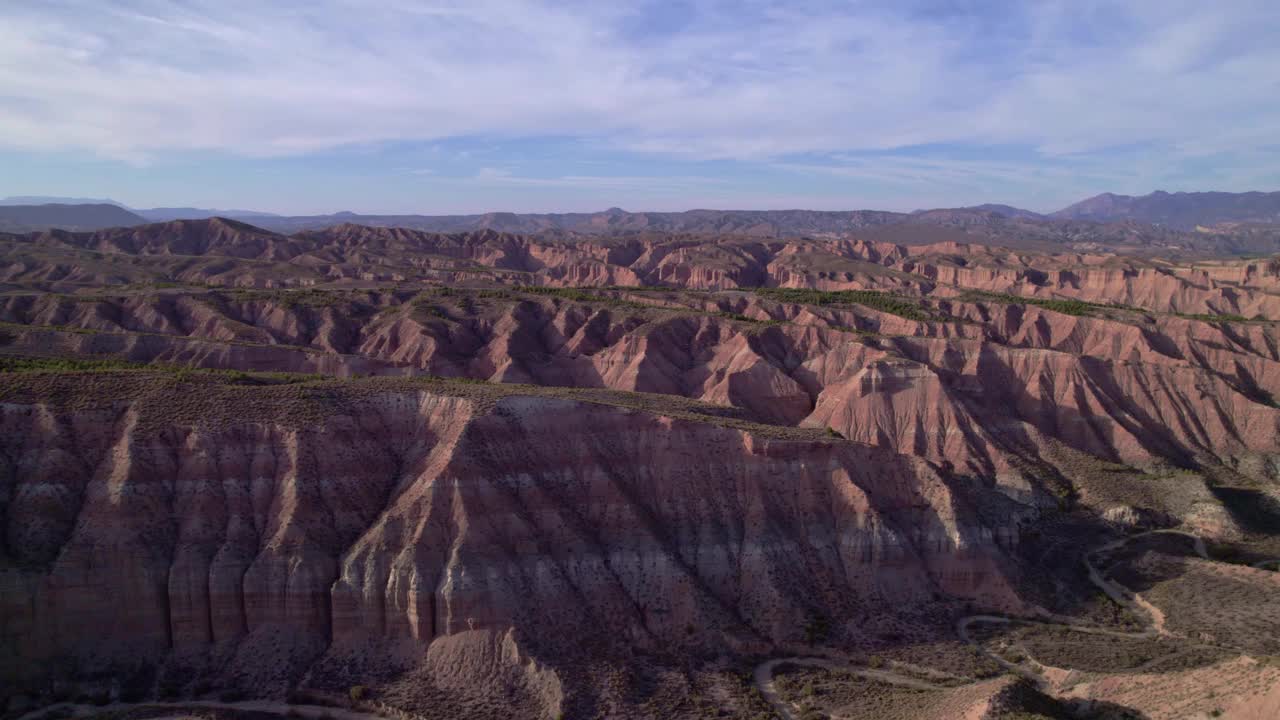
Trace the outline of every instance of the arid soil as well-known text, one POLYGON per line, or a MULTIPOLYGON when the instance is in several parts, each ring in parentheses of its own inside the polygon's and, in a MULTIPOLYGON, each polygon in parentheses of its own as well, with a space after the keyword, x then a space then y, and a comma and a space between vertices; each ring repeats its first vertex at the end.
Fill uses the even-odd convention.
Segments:
POLYGON ((1193 535, 1193 563, 1216 576, 1199 582, 1196 598, 1157 596, 1160 607, 1107 576, 1116 571, 1135 582, 1158 566, 1160 576, 1177 578, 1179 586, 1197 582, 1168 566, 1186 560, 1149 549, 1141 555, 1113 562, 1107 570, 1099 569, 1099 555, 1150 545, 1149 538, 1186 535, 1180 531, 1153 531, 1110 542, 1084 555, 1090 582, 1134 613, 1147 616, 1145 628, 1125 631, 1058 616, 1023 617, 979 614, 962 617, 956 625, 962 641, 1007 670, 1004 683, 986 682, 872 656, 868 658, 797 657, 771 659, 757 666, 756 685, 783 720, 817 717, 1078 717, 1098 718, 1271 717, 1280 707, 1280 655, 1276 655, 1274 599, 1280 586, 1280 574, 1211 561, 1201 538, 1193 535), (1177 616, 1182 631, 1171 630, 1169 618, 1177 616), (1233 586, 1221 582, 1232 576, 1233 586))
POLYGON ((871 717, 891 706, 933 718, 1079 713, 1086 707, 1151 717, 1265 707, 1277 641, 1274 562, 1280 533, 1280 262, 1043 254, 956 243, 900 245, 855 237, 794 239, 650 234, 574 238, 480 232, 452 235, 350 225, 287 236, 216 218, 96 232, 0 235, 0 687, 14 712, 68 700, 212 702, 223 692, 277 703, 305 691, 343 698, 360 687, 362 707, 409 717, 767 717, 781 708, 785 677, 813 675, 830 701, 803 704, 809 716, 871 717), (1154 688, 1184 675, 1219 701, 1161 705, 1116 677, 1154 688), (1257 683, 1218 682, 1216 672, 1248 667, 1257 683))

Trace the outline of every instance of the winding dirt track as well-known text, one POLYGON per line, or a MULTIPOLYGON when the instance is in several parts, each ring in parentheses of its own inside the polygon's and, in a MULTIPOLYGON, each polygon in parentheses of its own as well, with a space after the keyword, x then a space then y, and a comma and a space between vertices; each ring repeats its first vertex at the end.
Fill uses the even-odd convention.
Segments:
MULTIPOLYGON (((1200 536, 1181 530, 1164 529, 1144 532, 1118 539, 1093 549, 1085 554, 1084 561, 1090 582, 1117 603, 1146 615, 1150 621, 1149 627, 1141 631, 1128 632, 1095 626, 1073 618, 1045 613, 1044 618, 1028 618, 983 614, 965 616, 957 622, 956 631, 963 641, 976 647, 985 655, 1004 668, 1035 683, 1041 690, 1048 687, 1045 678, 1024 666, 1010 662, 971 638, 969 631, 972 625, 983 623, 1008 624, 1031 624, 1062 628, 1081 633, 1128 639, 1144 639, 1166 634, 1163 613, 1136 594, 1109 579, 1092 562, 1096 555, 1118 549, 1135 540, 1157 534, 1179 535, 1192 539, 1194 552, 1202 559, 1209 559, 1206 545, 1200 536)), ((915 678, 883 670, 873 670, 824 657, 794 657, 772 659, 758 665, 754 672, 755 684, 777 715, 785 720, 799 720, 794 707, 779 696, 773 678, 774 668, 783 663, 844 670, 874 680, 923 689, 946 689, 915 678)), ((1259 567, 1280 562, 1279 558, 1253 565, 1259 567)))
POLYGON ((773 680, 773 672, 778 665, 787 664, 825 668, 831 670, 839 670, 880 682, 925 690, 941 690, 947 687, 886 670, 868 668, 852 665, 850 661, 815 657, 788 657, 771 659, 757 666, 754 672, 754 680, 761 693, 784 720, 798 720, 789 705, 783 701, 778 693, 773 680))

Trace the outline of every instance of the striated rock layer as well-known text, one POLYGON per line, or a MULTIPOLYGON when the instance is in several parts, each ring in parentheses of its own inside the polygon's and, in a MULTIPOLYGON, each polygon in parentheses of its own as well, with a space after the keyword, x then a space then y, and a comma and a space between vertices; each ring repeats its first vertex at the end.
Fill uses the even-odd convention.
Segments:
POLYGON ((296 678, 318 658, 374 648, 393 665, 412 666, 461 633, 491 631, 499 645, 475 653, 556 658, 599 643, 654 649, 757 649, 796 638, 811 615, 852 622, 861 612, 951 595, 1013 610, 1020 606, 1004 554, 1033 510, 996 496, 1007 512, 999 526, 982 522, 974 508, 991 492, 951 481, 921 460, 820 436, 768 437, 746 429, 537 395, 475 399, 429 390, 336 391, 320 401, 271 397, 272 388, 191 386, 125 373, 107 393, 80 379, 62 378, 55 391, 13 390, 0 410, 0 455, 5 459, 0 640, 10 682, 51 667, 56 657, 93 668, 177 655, 219 654, 228 670, 282 681, 296 678), (271 416, 289 402, 324 403, 315 421, 271 416), (268 395, 251 409, 236 402, 244 391, 268 395), (229 407, 216 421, 200 408, 203 402, 229 407))
POLYGON ((1079 574, 1087 541, 1116 530, 1178 525, 1221 543, 1266 533, 1255 503, 1280 479, 1280 265, 1275 259, 1175 261, 1078 251, 1034 254, 952 241, 897 244, 861 235, 795 239, 644 233, 598 236, 526 236, 488 230, 454 235, 348 225, 285 236, 220 219, 95 232, 0 236, 0 682, 58 697, 66 679, 101 678, 151 694, 194 696, 213 686, 279 695, 298 686, 331 690, 368 682, 397 708, 429 708, 439 717, 613 716, 665 688, 692 688, 681 667, 730 667, 754 657, 828 649, 864 649, 951 629, 966 612, 1088 612, 1094 588, 1079 574), (648 665, 662 669, 631 683, 609 669, 648 665))

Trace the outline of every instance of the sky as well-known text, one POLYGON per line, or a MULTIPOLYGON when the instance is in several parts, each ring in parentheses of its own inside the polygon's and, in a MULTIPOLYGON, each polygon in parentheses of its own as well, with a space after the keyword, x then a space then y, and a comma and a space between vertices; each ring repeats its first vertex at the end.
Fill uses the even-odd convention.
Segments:
POLYGON ((282 212, 445 213, 691 209, 911 209, 999 202, 1047 212, 1100 192, 1280 190, 1280 4, 1272 0, 1041 0, 851 0, 560 0, 282 0, 3 0, 0 4, 0 194, 112 198, 133 207, 189 206, 282 212))

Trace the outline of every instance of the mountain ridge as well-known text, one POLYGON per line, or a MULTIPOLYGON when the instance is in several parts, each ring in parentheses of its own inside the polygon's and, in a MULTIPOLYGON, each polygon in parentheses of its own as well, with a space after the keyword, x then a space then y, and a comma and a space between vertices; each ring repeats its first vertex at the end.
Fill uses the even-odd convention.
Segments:
POLYGON ((1103 193, 1081 201, 1049 215, 1055 218, 1082 220, 1109 221, 1129 219, 1187 230, 1223 223, 1280 223, 1280 192, 1253 191, 1240 193, 1216 192, 1169 192, 1158 190, 1147 195, 1137 196, 1103 193))
POLYGON ((68 204, 12 205, 0 206, 0 231, 21 232, 57 227, 69 230, 97 230, 105 227, 134 226, 147 223, 146 218, 114 204, 103 203, 99 204, 68 204))
POLYGON ((1264 254, 1280 251, 1280 193, 1157 193, 1139 198, 1105 193, 1047 215, 1001 204, 920 210, 909 213, 873 210, 731 210, 695 209, 678 212, 629 212, 616 207, 593 213, 529 213, 497 212, 451 215, 374 215, 345 211, 324 215, 286 216, 251 211, 190 208, 158 208, 130 211, 114 205, 0 205, 0 231, 27 232, 56 227, 72 230, 93 230, 158 222, 226 217, 284 234, 319 230, 344 224, 450 233, 484 230, 565 237, 606 235, 621 236, 648 233, 730 234, 757 237, 847 237, 907 244, 926 244, 943 241, 972 242, 1026 249, 1074 249, 1128 252, 1169 251, 1215 255, 1264 254), (84 207, 94 207, 99 216, 88 215, 84 207))

